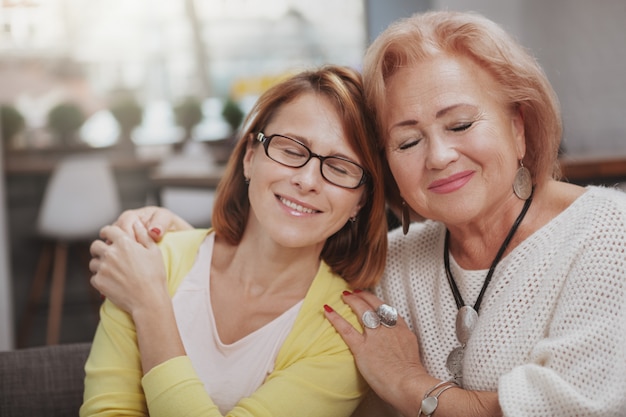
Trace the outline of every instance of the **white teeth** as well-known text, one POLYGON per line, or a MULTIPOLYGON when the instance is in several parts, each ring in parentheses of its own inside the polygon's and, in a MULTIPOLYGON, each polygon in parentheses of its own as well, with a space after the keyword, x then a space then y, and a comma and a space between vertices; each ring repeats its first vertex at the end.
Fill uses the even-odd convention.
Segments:
POLYGON ((290 208, 303 213, 307 213, 310 214, 315 213, 315 210, 310 209, 302 206, 291 201, 285 199, 281 197, 280 200, 282 203, 290 208))

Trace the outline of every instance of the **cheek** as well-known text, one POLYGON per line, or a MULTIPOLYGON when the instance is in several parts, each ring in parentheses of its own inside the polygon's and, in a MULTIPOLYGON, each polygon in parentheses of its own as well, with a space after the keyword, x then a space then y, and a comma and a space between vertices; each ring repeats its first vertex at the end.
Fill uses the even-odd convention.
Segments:
POLYGON ((400 190, 401 194, 406 195, 408 194, 407 190, 415 188, 422 175, 422 164, 419 159, 414 155, 400 155, 391 153, 388 157, 388 163, 392 174, 400 190))

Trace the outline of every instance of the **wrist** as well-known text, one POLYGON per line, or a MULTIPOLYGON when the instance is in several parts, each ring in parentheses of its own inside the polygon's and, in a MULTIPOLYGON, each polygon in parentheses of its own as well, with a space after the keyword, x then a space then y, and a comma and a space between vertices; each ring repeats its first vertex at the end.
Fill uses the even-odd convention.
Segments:
POLYGON ((395 398, 391 401, 385 398, 383 398, 396 408, 402 415, 416 417, 420 416, 421 408, 424 397, 433 387, 442 382, 441 380, 434 377, 425 372, 413 373, 412 377, 404 380, 394 389, 390 390, 395 398))
POLYGON ((425 392, 421 401, 419 410, 418 417, 429 417, 435 412, 438 407, 439 403, 439 399, 442 394, 448 390, 452 388, 459 388, 458 384, 453 378, 452 380, 442 381, 436 384, 425 392))
POLYGON ((140 323, 148 322, 161 319, 174 314, 172 302, 170 297, 150 297, 144 302, 140 302, 137 299, 129 313, 136 325, 140 323))

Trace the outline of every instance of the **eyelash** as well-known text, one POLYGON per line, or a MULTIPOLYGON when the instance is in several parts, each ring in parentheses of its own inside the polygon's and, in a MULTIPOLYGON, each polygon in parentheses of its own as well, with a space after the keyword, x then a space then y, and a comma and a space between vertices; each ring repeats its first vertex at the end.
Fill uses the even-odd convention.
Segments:
POLYGON ((422 139, 416 139, 398 146, 398 150, 403 151, 415 146, 418 145, 421 140, 422 139))
POLYGON ((469 122, 461 125, 450 128, 451 131, 456 132, 461 132, 466 130, 470 128, 473 124, 473 122, 469 122))
MULTIPOLYGON (((421 141, 423 139, 419 138, 421 139, 415 139, 398 146, 397 150, 403 151, 411 148, 418 145, 421 141)), ((455 132, 463 132, 471 128, 474 122, 469 122, 459 125, 449 128, 450 131, 455 132)))

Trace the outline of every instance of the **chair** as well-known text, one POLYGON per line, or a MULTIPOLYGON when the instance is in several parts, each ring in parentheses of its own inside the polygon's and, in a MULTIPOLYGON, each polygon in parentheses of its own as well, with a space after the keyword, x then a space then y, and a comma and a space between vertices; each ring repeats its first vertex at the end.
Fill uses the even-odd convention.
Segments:
MULTIPOLYGON (((215 189, 192 187, 181 185, 162 187, 159 191, 159 205, 168 209, 175 213, 194 227, 203 228, 210 227, 215 195, 215 189)), ((215 169, 213 159, 194 146, 187 146, 187 150, 181 154, 171 156, 163 161, 159 167, 159 172, 164 175, 196 176, 209 175, 215 169)))
POLYGON ((113 222, 122 209, 116 182, 107 159, 99 156, 75 155, 61 160, 53 172, 45 190, 37 221, 37 230, 44 242, 27 303, 18 341, 18 345, 25 346, 27 338, 30 334, 34 315, 52 268, 46 338, 46 344, 57 344, 59 340, 67 266, 68 246, 73 243, 88 242, 98 237, 99 229, 104 225, 113 222))
POLYGON ((191 225, 198 228, 206 228, 211 226, 212 209, 215 197, 215 190, 207 190, 184 187, 166 187, 161 190, 160 200, 161 198, 161 206, 168 209, 182 218, 191 225))

